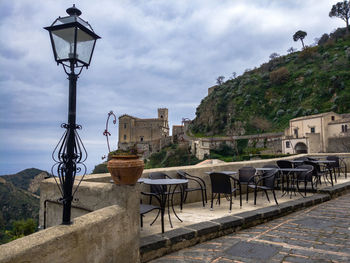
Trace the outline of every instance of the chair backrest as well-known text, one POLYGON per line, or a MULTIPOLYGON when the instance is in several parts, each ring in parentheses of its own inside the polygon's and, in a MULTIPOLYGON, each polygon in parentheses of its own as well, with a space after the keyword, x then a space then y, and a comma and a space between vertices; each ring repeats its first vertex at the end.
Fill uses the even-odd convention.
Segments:
MULTIPOLYGON (((263 186, 269 187, 269 188, 273 189, 275 184, 275 179, 278 173, 278 170, 276 169, 272 169, 274 170, 269 170, 264 172, 262 176, 263 178, 262 182, 263 186)), ((275 167, 267 167, 270 168, 277 168, 275 167)))
POLYGON ((177 171, 177 175, 178 175, 180 179, 187 179, 186 173, 184 171, 180 170, 177 171))
MULTIPOLYGON (((150 185, 150 192, 153 193, 159 194, 167 191, 167 186, 155 185, 150 185)), ((170 177, 164 173, 160 172, 153 172, 148 175, 149 179, 165 179, 170 177)))
POLYGON ((334 161, 334 163, 329 163, 328 166, 330 167, 339 168, 340 166, 339 157, 337 156, 327 156, 326 159, 330 161, 334 161))
POLYGON ((256 171, 257 170, 253 167, 249 167, 247 166, 239 169, 239 181, 242 183, 248 183, 249 179, 253 176, 255 175, 256 171))
POLYGON ((305 180, 310 182, 312 181, 312 177, 314 173, 314 166, 309 164, 304 164, 297 167, 300 169, 306 169, 309 171, 297 172, 297 176, 299 180, 305 180))
MULTIPOLYGON (((318 176, 318 172, 322 171, 320 170, 320 166, 316 163, 311 161, 305 161, 304 163, 305 165, 309 165, 313 166, 313 172, 312 172, 314 176, 318 176)), ((298 168, 300 168, 299 166, 298 168)))
POLYGON ((293 166, 292 162, 291 162, 287 160, 279 160, 276 162, 278 167, 281 168, 293 168, 293 166))
POLYGON ((230 194, 232 193, 232 189, 230 176, 223 173, 218 172, 214 172, 209 174, 211 182, 212 193, 219 193, 230 194))

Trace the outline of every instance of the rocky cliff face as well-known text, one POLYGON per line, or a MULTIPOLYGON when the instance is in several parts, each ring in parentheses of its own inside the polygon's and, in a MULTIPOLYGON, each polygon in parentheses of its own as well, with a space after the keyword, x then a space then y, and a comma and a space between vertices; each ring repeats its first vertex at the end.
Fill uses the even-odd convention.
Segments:
POLYGON ((241 76, 227 81, 221 85, 211 89, 211 93, 202 100, 196 111, 196 116, 191 125, 192 133, 198 136, 205 136, 220 135, 225 136, 254 134, 264 132, 279 132, 284 130, 288 125, 289 120, 296 117, 331 111, 339 113, 345 113, 350 111, 350 72, 350 38, 343 34, 344 29, 339 29, 334 33, 335 37, 331 37, 326 41, 315 47, 308 47, 302 51, 275 58, 253 70, 248 70, 241 76))
POLYGON ((47 172, 41 172, 41 173, 34 177, 31 181, 27 190, 30 192, 34 194, 39 193, 40 184, 42 180, 43 180, 48 176, 47 172))

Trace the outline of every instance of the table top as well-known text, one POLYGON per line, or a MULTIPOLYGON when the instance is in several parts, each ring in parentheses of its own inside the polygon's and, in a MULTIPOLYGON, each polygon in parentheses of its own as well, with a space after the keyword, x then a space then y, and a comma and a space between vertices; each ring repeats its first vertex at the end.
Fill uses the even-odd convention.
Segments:
POLYGON ((268 171, 273 170, 275 169, 279 171, 294 172, 303 172, 308 171, 308 169, 302 168, 276 168, 268 167, 264 168, 264 167, 262 168, 256 168, 257 171, 268 171))
POLYGON ((304 163, 302 162, 307 161, 317 163, 334 163, 337 161, 333 160, 292 160, 289 162, 296 163, 304 163))
POLYGON ((204 172, 208 174, 215 173, 222 173, 228 175, 234 175, 239 173, 236 171, 212 171, 210 172, 204 172))
POLYGON ((188 183, 188 180, 184 179, 168 179, 170 178, 162 179, 156 179, 140 178, 138 181, 138 182, 150 185, 171 185, 184 184, 188 183))

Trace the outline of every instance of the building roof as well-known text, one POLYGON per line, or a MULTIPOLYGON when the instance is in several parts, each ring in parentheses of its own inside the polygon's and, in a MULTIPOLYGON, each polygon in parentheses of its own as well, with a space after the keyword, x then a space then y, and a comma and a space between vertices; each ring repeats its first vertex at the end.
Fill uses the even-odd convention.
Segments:
POLYGON ((307 119, 318 118, 333 114, 334 115, 339 115, 339 114, 332 112, 325 112, 327 113, 323 113, 311 115, 303 116, 292 119, 289 121, 294 121, 303 120, 307 119))
POLYGON ((120 116, 119 115, 118 119, 125 117, 127 117, 135 119, 139 119, 139 118, 126 114, 124 114, 120 116))

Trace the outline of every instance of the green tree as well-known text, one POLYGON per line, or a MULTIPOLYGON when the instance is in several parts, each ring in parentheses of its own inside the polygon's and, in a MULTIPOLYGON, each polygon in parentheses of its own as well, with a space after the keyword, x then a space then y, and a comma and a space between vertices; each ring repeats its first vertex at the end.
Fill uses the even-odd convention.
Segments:
POLYGON ((300 40, 302 44, 304 50, 304 48, 305 48, 303 40, 306 36, 308 34, 304 31, 300 30, 296 32, 293 36, 293 40, 296 41, 300 40))
POLYGON ((224 76, 221 76, 217 77, 216 81, 217 85, 222 85, 224 81, 225 77, 224 76))
POLYGON ((5 231, 6 235, 8 235, 12 241, 13 240, 14 240, 21 237, 29 235, 35 232, 37 227, 36 222, 32 219, 31 218, 24 220, 24 219, 12 222, 12 229, 8 231, 5 231))
POLYGON ((336 17, 340 18, 346 22, 346 32, 348 33, 349 22, 350 14, 350 4, 348 1, 345 1, 341 2, 336 3, 338 4, 333 5, 331 10, 329 13, 329 17, 336 17))

